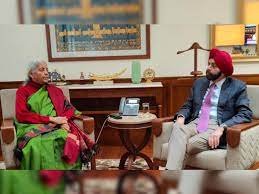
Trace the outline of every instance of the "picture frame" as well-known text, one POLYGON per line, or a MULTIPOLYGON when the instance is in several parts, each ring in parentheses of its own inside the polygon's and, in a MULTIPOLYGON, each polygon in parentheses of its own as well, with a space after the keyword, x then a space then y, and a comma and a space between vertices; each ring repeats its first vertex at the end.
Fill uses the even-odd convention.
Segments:
POLYGON ((232 55, 233 62, 255 62, 259 61, 259 35, 258 37, 259 31, 259 25, 255 24, 211 24, 210 27, 210 49, 215 47, 219 48, 228 52, 232 55))
POLYGON ((259 18, 259 11, 258 13, 259 6, 258 1, 254 0, 237 0, 237 15, 238 23, 249 24, 258 24, 259 18))
POLYGON ((48 56, 49 62, 74 61, 110 60, 135 59, 150 59, 150 25, 138 24, 62 24, 64 25, 59 24, 53 25, 45 24, 48 56))
POLYGON ((104 6, 104 1, 98 0, 76 0, 64 1, 61 5, 58 0, 17 0, 18 6, 18 15, 20 24, 52 24, 75 23, 99 23, 114 24, 121 23, 140 24, 155 24, 157 21, 157 0, 131 0, 130 2, 127 0, 108 0, 104 6))

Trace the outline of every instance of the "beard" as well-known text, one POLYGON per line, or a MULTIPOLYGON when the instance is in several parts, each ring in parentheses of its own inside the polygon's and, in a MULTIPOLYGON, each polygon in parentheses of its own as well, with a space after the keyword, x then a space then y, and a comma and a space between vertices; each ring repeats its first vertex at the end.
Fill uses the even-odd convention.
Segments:
POLYGON ((222 72, 217 72, 219 73, 215 74, 210 73, 207 69, 206 74, 206 76, 208 80, 213 81, 214 81, 219 78, 222 74, 222 72))

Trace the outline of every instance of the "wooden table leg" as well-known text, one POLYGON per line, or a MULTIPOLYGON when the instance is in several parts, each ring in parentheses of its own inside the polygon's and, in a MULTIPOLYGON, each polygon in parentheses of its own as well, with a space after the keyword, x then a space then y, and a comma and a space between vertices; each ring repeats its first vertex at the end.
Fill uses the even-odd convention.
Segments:
POLYGON ((151 159, 145 154, 141 153, 139 153, 138 156, 142 157, 147 163, 151 171, 152 169, 153 171, 153 163, 151 159))
POLYGON ((127 160, 127 158, 132 154, 128 152, 127 152, 123 154, 120 160, 119 167, 120 171, 121 170, 125 169, 125 164, 127 160))
POLYGON ((136 158, 138 156, 144 159, 147 163, 150 169, 153 169, 153 163, 151 159, 146 155, 143 153, 141 153, 141 150, 147 145, 150 138, 152 134, 152 128, 147 128, 146 131, 145 135, 143 139, 143 140, 138 147, 135 147, 133 143, 131 141, 129 133, 129 130, 121 130, 119 134, 123 145, 124 145, 128 152, 125 153, 121 158, 120 162, 119 169, 123 169, 125 168, 125 164, 128 158, 128 169, 130 170, 132 167, 132 165, 136 158))
POLYGON ((131 170, 132 169, 132 165, 134 161, 134 158, 136 158, 132 155, 131 154, 128 158, 128 170, 131 170))
POLYGON ((136 152, 139 153, 148 143, 152 134, 152 128, 147 128, 146 131, 145 135, 142 142, 140 144, 136 149, 136 152))

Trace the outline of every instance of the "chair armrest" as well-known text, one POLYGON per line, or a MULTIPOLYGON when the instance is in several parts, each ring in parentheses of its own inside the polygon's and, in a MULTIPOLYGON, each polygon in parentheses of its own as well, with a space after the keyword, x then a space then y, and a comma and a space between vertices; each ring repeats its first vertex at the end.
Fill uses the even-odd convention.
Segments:
POLYGON ((94 119, 95 118, 91 117, 84 115, 78 115, 74 116, 75 121, 76 120, 79 120, 83 122, 83 128, 84 132, 88 133, 86 134, 90 134, 94 131, 95 125, 94 119))
POLYGON ((173 117, 166 117, 162 118, 158 118, 153 120, 152 123, 152 128, 153 134, 157 137, 161 135, 162 131, 162 126, 163 122, 169 122, 173 121, 173 117))
POLYGON ((244 131, 248 130, 253 127, 259 125, 259 120, 252 120, 252 122, 250 123, 245 123, 232 126, 227 128, 227 143, 230 147, 234 148, 238 146, 240 141, 240 137, 243 130, 244 131))
POLYGON ((15 127, 13 123, 13 120, 11 119, 5 119, 7 120, 3 120, 2 124, 0 129, 3 143, 7 144, 11 144, 15 139, 15 127))

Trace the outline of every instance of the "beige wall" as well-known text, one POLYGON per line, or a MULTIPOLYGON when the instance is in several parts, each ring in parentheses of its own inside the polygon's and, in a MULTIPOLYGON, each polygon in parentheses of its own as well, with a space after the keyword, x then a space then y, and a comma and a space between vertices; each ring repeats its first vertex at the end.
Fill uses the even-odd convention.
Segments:
POLYGON ((18 22, 18 14, 17 16, 18 11, 17 4, 17 0, 1 0, 0 7, 0 24, 17 24, 18 22))
MULTIPOLYGON (((189 75, 193 67, 193 52, 185 53, 181 55, 176 55, 177 50, 183 50, 189 47, 193 42, 197 41, 204 47, 209 47, 209 36, 208 23, 235 23, 237 14, 236 9, 236 0, 157 0, 158 4, 158 22, 164 25, 156 25, 151 27, 151 60, 141 60, 143 70, 148 67, 152 67, 156 72, 158 77, 167 76, 176 76, 189 75), (167 24, 175 24, 173 25, 165 25, 167 24)), ((47 52, 45 34, 45 30, 43 25, 34 25, 18 26, 12 25, 0 25, 0 50, 1 62, 0 81, 23 80, 25 74, 26 64, 33 59, 40 59, 47 60, 47 52)), ((127 66, 127 70, 122 77, 130 77, 131 69, 131 60, 123 60, 119 61, 96 61, 48 63, 51 70, 56 69, 65 74, 68 79, 78 79, 82 70, 87 76, 89 72, 100 73, 110 73, 117 72, 127 66)), ((18 22, 17 15, 17 0, 9 0, 7 1, 1 1, 0 12, 0 23, 14 24, 18 22)), ((242 74, 259 73, 259 61, 258 63, 242 64, 235 64, 235 74, 242 74)), ((201 51, 198 58, 199 66, 200 70, 205 71, 207 60, 207 53, 201 51)))
POLYGON ((237 18, 237 0, 158 0, 158 23, 161 24, 201 24, 228 23, 234 23, 238 22, 236 18, 237 18))
MULTIPOLYGON (((33 59, 42 59, 47 61, 47 50, 44 25, 25 25, 27 26, 19 25, 1 25, 0 40, 3 44, 0 45, 1 61, 1 69, 3 69, 0 74, 0 81, 10 80, 23 80, 26 72, 26 64, 33 59), (11 69, 11 73, 9 73, 11 69)), ((182 56, 180 57, 175 55, 177 48, 177 44, 183 48, 185 45, 181 42, 175 42, 179 39, 172 34, 178 33, 174 30, 179 30, 182 28, 176 28, 164 25, 166 26, 151 26, 151 59, 145 60, 141 60, 142 70, 148 67, 154 68, 158 76, 164 76, 181 75, 191 70, 191 68, 188 64, 188 59, 182 56), (175 62, 178 58, 180 64, 184 63, 179 72, 175 62)), ((122 77, 130 77, 131 71, 131 60, 115 60, 111 61, 95 61, 73 62, 64 62, 48 63, 51 70, 56 69, 67 76, 68 79, 78 79, 81 71, 83 71, 87 76, 90 72, 99 73, 111 73, 116 72, 126 67, 127 67, 127 70, 122 77)), ((197 26, 194 26, 199 35, 204 29, 205 25, 203 25, 203 30, 197 26)), ((186 42, 192 42, 190 36, 187 36, 186 42)))
MULTIPOLYGON (((186 49, 195 41, 199 42, 203 47, 208 48, 209 34, 208 25, 203 24, 191 25, 182 24, 180 25, 151 25, 151 59, 145 60, 141 60, 142 67, 142 71, 148 67, 152 67, 156 72, 158 77, 164 77, 189 75, 193 68, 193 52, 185 53, 181 55, 176 54, 177 51, 186 49)), ((30 60, 37 59, 42 59, 47 61, 47 50, 44 25, 0 25, 0 52, 1 57, 0 68, 0 81, 18 81, 24 79, 26 71, 26 65, 30 60)), ((61 62, 49 63, 50 70, 56 69, 66 75, 67 79, 79 79, 80 73, 82 70, 87 76, 90 72, 99 73, 111 73, 118 72, 127 66, 127 70, 121 77, 130 77, 131 71, 131 60, 114 60, 112 61, 94 61, 72 62, 61 62)), ((235 64, 235 74, 246 74, 259 73, 259 63, 252 63, 250 64, 235 64)), ((201 51, 198 58, 199 66, 200 70, 205 71, 208 54, 207 52, 201 51)))

